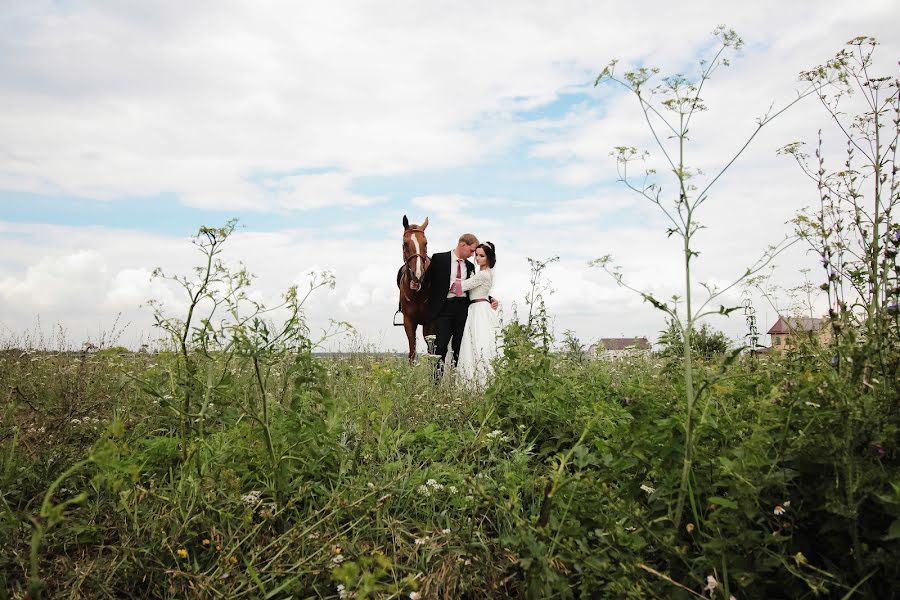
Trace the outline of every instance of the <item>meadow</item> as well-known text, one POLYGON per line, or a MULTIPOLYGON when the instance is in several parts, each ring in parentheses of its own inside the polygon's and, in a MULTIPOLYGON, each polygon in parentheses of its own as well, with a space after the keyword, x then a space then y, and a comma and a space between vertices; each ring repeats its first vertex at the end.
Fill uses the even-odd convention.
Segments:
MULTIPOLYGON (((197 361, 195 376, 204 383, 184 437, 180 398, 185 392, 178 352, 136 353, 114 348, 63 353, 5 350, 0 357, 4 395, 0 463, 1 586, 8 597, 501 598, 692 598, 892 597, 900 581, 900 498, 897 381, 834 369, 831 350, 814 348, 777 357, 701 360, 698 372, 701 388, 689 506, 681 522, 672 522, 685 445, 678 359, 654 356, 615 361, 591 360, 577 348, 552 353, 522 326, 511 325, 498 374, 489 388, 477 394, 449 383, 433 386, 427 361, 411 368, 401 359, 363 353, 321 359, 301 350, 262 365, 245 356, 212 354, 197 361)), ((859 345, 859 354, 843 360, 864 362, 869 350, 859 345)))
MULTIPOLYGON (((611 361, 591 359, 573 334, 554 340, 542 298, 544 261, 534 260, 527 315, 514 317, 503 330, 503 351, 487 389, 467 390, 448 379, 435 386, 427 358, 410 367, 403 358, 363 352, 321 357, 306 325, 305 299, 334 280, 325 274, 303 290, 291 287, 277 307, 262 306, 248 291, 253 276, 221 259, 222 247, 236 227, 201 228, 194 242, 203 259, 190 275, 155 273, 184 294, 182 313, 150 301, 161 340, 160 352, 134 352, 104 344, 55 353, 13 339, 0 349, 0 598, 716 598, 894 598, 900 589, 900 223, 900 171, 895 160, 900 127, 898 79, 869 77, 874 40, 856 37, 833 61, 803 75, 828 111, 855 81, 872 108, 850 118, 846 159, 835 172, 825 169, 821 141, 812 166, 800 143, 783 148, 815 182, 821 204, 798 216, 788 243, 804 241, 821 261, 830 336, 801 338, 792 351, 761 356, 742 347, 698 352, 701 320, 737 310, 717 303, 726 292, 706 285, 707 301, 692 295, 696 212, 709 196, 695 185, 683 154, 691 116, 706 109, 698 93, 710 75, 741 42, 734 32, 719 28, 722 47, 693 83, 680 74, 652 84, 656 71, 645 67, 617 76, 612 62, 600 75, 632 91, 646 113, 673 118, 669 205, 660 201, 660 184, 628 180, 627 165, 645 156, 635 148, 617 147, 616 156, 625 185, 661 208, 675 225, 666 234, 683 240, 685 297, 668 301, 634 290, 670 318, 665 353, 611 361)), ((783 247, 772 247, 734 283, 749 284, 783 247)), ((605 257, 593 262, 626 288, 628 279, 605 257)), ((761 128, 784 109, 756 122, 761 128)))

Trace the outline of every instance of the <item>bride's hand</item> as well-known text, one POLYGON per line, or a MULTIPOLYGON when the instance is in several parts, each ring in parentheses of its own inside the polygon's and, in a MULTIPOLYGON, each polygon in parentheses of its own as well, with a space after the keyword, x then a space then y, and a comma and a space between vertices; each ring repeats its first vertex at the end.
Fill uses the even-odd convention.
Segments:
POLYGON ((498 306, 499 306, 499 302, 496 298, 492 297, 490 297, 490 304, 493 310, 497 310, 498 306))

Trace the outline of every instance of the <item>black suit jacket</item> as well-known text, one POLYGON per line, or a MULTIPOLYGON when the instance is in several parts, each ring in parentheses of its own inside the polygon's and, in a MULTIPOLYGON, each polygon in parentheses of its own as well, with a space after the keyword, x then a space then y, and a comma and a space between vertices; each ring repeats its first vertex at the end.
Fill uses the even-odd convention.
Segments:
MULTIPOLYGON (((432 254, 431 263, 425 279, 431 283, 428 305, 428 320, 433 322, 443 307, 448 295, 450 286, 451 267, 456 268, 455 264, 451 265, 451 251, 432 254)), ((462 279, 467 279, 476 271, 474 266, 470 261, 464 260, 465 272, 462 279)), ((468 298, 468 291, 465 296, 468 298)))

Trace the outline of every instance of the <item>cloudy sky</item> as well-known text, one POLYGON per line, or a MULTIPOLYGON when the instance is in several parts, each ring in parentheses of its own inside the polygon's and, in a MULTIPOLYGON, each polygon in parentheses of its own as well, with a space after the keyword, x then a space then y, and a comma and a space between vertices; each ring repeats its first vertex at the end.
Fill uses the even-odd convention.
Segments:
MULTIPOLYGON (((398 298, 393 276, 399 266, 403 214, 416 223, 429 216, 429 251, 447 250, 464 231, 495 242, 498 253, 496 295, 502 299, 507 318, 526 293, 529 258, 561 257, 546 273, 556 291, 547 300, 557 333, 570 328, 586 343, 599 337, 658 336, 663 317, 586 262, 611 253, 631 284, 665 297, 681 292, 676 240, 666 238, 664 216, 617 181, 612 146, 631 145, 656 150, 634 98, 611 85, 593 86, 594 79, 612 57, 622 66, 658 65, 664 73, 696 73, 696 63, 713 48, 712 30, 721 22, 737 30, 747 43, 730 68, 718 71, 704 95, 710 109, 693 126, 688 160, 714 175, 753 131, 757 116, 796 97, 799 72, 822 63, 858 34, 878 37, 881 72, 895 73, 900 52, 900 5, 894 0, 791 2, 586 2, 564 1, 432 2, 160 1, 0 0, 0 340, 79 345, 123 329, 118 342, 131 346, 155 337, 147 299, 160 298, 176 313, 182 301, 176 290, 149 277, 154 267, 185 274, 199 258, 189 239, 201 225, 215 226, 237 216, 241 226, 222 257, 255 273, 254 294, 269 303, 312 270, 331 269, 338 285, 311 298, 307 314, 315 331, 332 318, 352 322, 359 337, 332 343, 399 350, 406 343, 401 329, 390 326, 398 298)), ((814 141, 818 128, 829 128, 827 114, 810 98, 765 128, 734 168, 717 183, 699 218, 707 227, 698 237, 698 279, 725 285, 791 229, 784 223, 816 198, 816 190, 777 148, 796 140, 814 141)), ((802 281, 801 268, 818 281, 815 260, 798 247, 780 257, 772 279, 787 288, 802 281)), ((711 322, 736 338, 746 330, 741 317, 711 322)), ((755 298, 763 331, 776 319, 773 307, 755 298)))

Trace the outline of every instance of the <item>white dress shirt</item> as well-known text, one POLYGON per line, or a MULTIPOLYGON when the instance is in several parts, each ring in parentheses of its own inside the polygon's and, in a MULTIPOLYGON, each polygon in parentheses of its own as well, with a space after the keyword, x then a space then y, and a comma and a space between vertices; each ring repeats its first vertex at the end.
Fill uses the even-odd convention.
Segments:
MULTIPOLYGON (((460 268, 461 280, 465 280, 467 278, 468 272, 465 259, 461 263, 457 262, 459 259, 454 249, 450 253, 451 262, 450 267, 450 289, 455 281, 456 280, 457 266, 460 268)), ((465 297, 465 292, 462 296, 458 296, 452 292, 448 292, 447 298, 465 297)))

